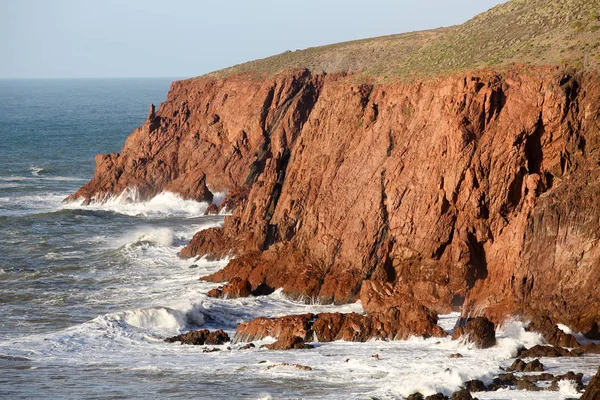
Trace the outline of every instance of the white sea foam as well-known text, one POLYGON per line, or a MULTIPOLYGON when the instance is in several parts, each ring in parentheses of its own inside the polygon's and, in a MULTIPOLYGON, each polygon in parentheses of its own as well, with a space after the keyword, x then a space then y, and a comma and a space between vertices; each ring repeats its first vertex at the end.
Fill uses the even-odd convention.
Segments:
POLYGON ((39 167, 35 166, 32 166, 31 168, 30 166, 31 174, 35 176, 39 176, 39 173, 45 170, 44 169, 44 168, 39 167))
POLYGON ((163 192, 147 201, 138 201, 139 196, 136 190, 127 190, 122 192, 119 196, 113 197, 101 202, 85 205, 83 200, 70 202, 63 205, 63 208, 70 209, 84 209, 108 211, 131 216, 158 217, 172 216, 195 217, 202 216, 208 204, 204 202, 199 202, 192 200, 184 200, 179 195, 169 192, 163 192))

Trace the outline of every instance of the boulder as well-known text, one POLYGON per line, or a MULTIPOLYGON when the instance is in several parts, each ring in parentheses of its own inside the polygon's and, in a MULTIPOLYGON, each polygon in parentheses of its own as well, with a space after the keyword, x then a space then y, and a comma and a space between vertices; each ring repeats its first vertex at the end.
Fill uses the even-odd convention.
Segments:
POLYGON ((483 349, 491 347, 496 344, 495 331, 495 324, 484 317, 463 319, 459 320, 453 334, 453 339, 464 338, 462 339, 473 343, 477 347, 483 349))
POLYGON ((526 362, 520 359, 516 359, 513 363, 507 370, 517 372, 540 372, 544 371, 544 367, 542 363, 537 359, 530 362, 526 362))
POLYGON ((487 386, 482 382, 484 381, 478 380, 474 380, 468 381, 463 384, 464 388, 470 392, 477 392, 488 391, 488 390, 487 386))
POLYGON ((302 349, 309 349, 314 347, 306 343, 302 337, 297 336, 290 334, 281 335, 277 341, 271 344, 266 345, 262 346, 270 350, 279 350, 302 349))
POLYGON ((455 392, 451 395, 450 400, 473 400, 473 398, 468 390, 464 389, 455 392))

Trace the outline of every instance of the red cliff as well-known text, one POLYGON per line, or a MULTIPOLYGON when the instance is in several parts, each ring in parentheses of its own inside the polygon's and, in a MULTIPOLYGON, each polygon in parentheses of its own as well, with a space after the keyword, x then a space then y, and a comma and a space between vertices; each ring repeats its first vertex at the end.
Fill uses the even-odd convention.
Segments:
POLYGON ((600 321, 600 293, 595 286, 600 276, 600 252, 598 245, 600 222, 600 76, 596 73, 574 73, 556 68, 514 68, 500 72, 482 72, 426 79, 412 83, 360 83, 354 75, 312 73, 305 69, 292 70, 261 80, 242 76, 197 78, 173 83, 166 101, 128 139, 121 153, 97 157, 96 176, 73 196, 98 201, 134 187, 144 199, 166 190, 197 200, 211 200, 212 192, 235 188, 246 195, 221 229, 200 232, 181 254, 187 256, 210 254, 221 257, 230 251, 239 256, 209 280, 222 281, 238 277, 250 281, 253 291, 280 288, 293 297, 340 303, 353 301, 370 289, 390 307, 410 296, 441 313, 462 305, 464 314, 485 314, 497 321, 510 314, 547 314, 555 320, 586 332, 600 321), (365 281, 380 282, 379 286, 364 286, 365 281))

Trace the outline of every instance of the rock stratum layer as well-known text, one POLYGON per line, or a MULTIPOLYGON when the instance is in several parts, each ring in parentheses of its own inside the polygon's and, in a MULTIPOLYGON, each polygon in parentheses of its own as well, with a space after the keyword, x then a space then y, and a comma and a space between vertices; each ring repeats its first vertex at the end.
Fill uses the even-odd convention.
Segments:
POLYGON ((440 313, 462 306, 464 315, 486 315, 497 321, 510 314, 545 315, 580 331, 597 330, 600 308, 600 251, 598 244, 600 229, 600 77, 597 72, 575 72, 562 69, 515 67, 501 72, 481 71, 408 83, 361 83, 349 74, 317 74, 305 69, 295 69, 261 80, 239 76, 198 78, 173 83, 167 99, 127 140, 121 154, 98 156, 95 177, 71 197, 97 201, 133 188, 143 200, 163 191, 175 192, 186 198, 211 201, 213 191, 234 190, 237 207, 221 228, 199 232, 181 255, 237 255, 225 269, 206 279, 223 282, 237 277, 250 282, 253 293, 281 288, 292 297, 342 303, 358 299, 392 307, 410 297, 440 313))

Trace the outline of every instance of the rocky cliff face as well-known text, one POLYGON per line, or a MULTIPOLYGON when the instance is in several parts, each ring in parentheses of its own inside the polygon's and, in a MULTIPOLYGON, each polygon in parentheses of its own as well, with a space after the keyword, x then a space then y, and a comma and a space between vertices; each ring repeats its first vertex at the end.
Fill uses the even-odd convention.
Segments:
POLYGON ((95 202, 133 187, 145 199, 167 189, 190 199, 211 200, 211 192, 242 187, 246 195, 221 229, 199 232, 181 255, 223 255, 230 251, 237 255, 224 270, 208 278, 219 282, 237 277, 249 280, 253 292, 267 292, 280 287, 291 296, 339 303, 372 298, 389 307, 411 297, 441 313, 463 305, 463 314, 487 314, 497 321, 510 314, 548 314, 555 320, 585 331, 600 320, 600 292, 595 288, 600 274, 598 241, 600 222, 600 76, 596 73, 576 73, 551 68, 515 68, 501 73, 481 72, 408 83, 360 83, 355 76, 315 74, 303 69, 287 71, 273 78, 205 77, 174 83, 167 99, 127 141, 120 155, 98 156, 95 178, 72 196, 95 202))

